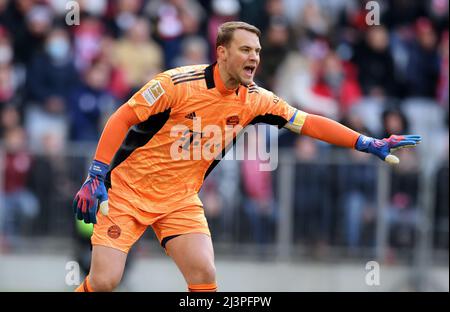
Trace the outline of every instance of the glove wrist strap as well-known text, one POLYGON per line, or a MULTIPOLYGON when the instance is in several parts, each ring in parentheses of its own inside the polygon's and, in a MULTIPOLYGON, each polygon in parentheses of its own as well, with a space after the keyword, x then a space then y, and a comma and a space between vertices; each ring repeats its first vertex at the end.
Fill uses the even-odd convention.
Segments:
POLYGON ((355 148, 356 150, 368 153, 369 151, 369 147, 373 140, 374 139, 363 135, 360 135, 355 145, 355 148))
POLYGON ((94 160, 91 165, 89 169, 89 174, 92 175, 98 176, 104 178, 109 170, 109 165, 106 164, 96 160, 94 160))

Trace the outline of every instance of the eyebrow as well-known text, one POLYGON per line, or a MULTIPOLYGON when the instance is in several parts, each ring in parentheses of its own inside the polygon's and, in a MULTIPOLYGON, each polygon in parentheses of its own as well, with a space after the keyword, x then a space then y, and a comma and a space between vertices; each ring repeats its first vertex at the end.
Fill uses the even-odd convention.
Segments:
MULTIPOLYGON (((238 47, 241 49, 247 48, 249 49, 253 49, 253 48, 247 45, 243 45, 243 46, 238 47)), ((261 47, 257 47, 256 49, 255 47, 255 50, 259 50, 259 52, 262 48, 261 47)))

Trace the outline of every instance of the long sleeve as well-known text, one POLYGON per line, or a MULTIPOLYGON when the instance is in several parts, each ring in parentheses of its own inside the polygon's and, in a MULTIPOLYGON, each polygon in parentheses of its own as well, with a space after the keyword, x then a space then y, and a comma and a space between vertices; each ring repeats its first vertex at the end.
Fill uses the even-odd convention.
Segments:
POLYGON ((123 141, 130 127, 140 122, 140 121, 133 109, 128 104, 124 104, 110 117, 106 124, 98 144, 95 156, 95 159, 104 163, 109 164, 123 141))
POLYGON ((357 132, 335 121, 328 118, 312 114, 308 114, 306 118, 303 126, 301 132, 303 134, 319 140, 324 141, 331 144, 343 147, 354 148, 357 140, 360 134, 357 132))

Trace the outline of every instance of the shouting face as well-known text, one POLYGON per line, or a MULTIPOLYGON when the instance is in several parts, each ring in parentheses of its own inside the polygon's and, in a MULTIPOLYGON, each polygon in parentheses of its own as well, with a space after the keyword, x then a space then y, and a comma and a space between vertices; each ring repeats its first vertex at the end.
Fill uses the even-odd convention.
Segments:
POLYGON ((258 36, 254 33, 241 29, 237 29, 233 34, 232 40, 230 42, 227 46, 218 46, 218 61, 221 68, 221 74, 227 88, 236 88, 239 84, 248 85, 253 82, 254 75, 260 60, 260 54, 261 48, 258 36))

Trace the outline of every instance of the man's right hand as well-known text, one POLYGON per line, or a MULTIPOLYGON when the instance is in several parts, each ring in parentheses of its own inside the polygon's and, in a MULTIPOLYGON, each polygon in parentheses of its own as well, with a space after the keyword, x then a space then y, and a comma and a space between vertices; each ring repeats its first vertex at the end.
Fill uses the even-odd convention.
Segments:
POLYGON ((104 184, 105 177, 109 169, 108 165, 98 161, 94 160, 89 169, 89 173, 88 177, 76 195, 73 202, 73 210, 79 220, 84 220, 85 223, 96 223, 96 215, 99 201, 100 203, 100 210, 106 216, 108 212, 108 196, 106 188, 104 184))

